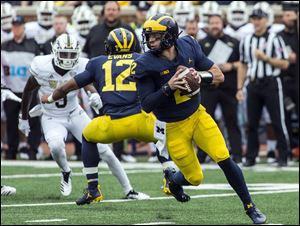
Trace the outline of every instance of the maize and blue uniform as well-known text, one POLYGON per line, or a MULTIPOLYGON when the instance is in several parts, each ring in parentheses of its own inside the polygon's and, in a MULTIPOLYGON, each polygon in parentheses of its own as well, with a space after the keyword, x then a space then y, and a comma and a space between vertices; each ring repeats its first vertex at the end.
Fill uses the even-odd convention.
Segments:
POLYGON ((93 82, 102 100, 103 104, 102 112, 103 116, 95 118, 87 125, 83 132, 83 136, 88 142, 99 143, 111 143, 132 138, 142 141, 149 142, 155 142, 154 135, 154 130, 155 118, 153 114, 147 114, 141 110, 141 106, 138 100, 136 83, 131 75, 135 73, 135 66, 134 61, 141 55, 136 53, 131 53, 127 54, 113 55, 105 56, 101 56, 91 59, 87 65, 85 71, 74 78, 79 87, 83 87, 93 82))
POLYGON ((227 148, 223 137, 217 125, 201 104, 200 106, 200 94, 190 97, 182 95, 178 89, 169 96, 165 95, 161 87, 168 82, 175 73, 178 66, 182 65, 190 68, 194 68, 198 71, 205 71, 210 69, 215 64, 205 56, 196 40, 189 36, 185 36, 177 40, 175 45, 177 52, 176 58, 172 61, 158 57, 151 52, 147 52, 136 60, 136 70, 135 77, 138 83, 138 89, 141 100, 142 108, 147 112, 153 112, 159 121, 166 122, 166 146, 171 157, 183 174, 186 180, 193 185, 199 185, 203 179, 202 171, 193 146, 193 142, 207 153, 215 162, 219 162, 229 158, 229 152, 227 148))

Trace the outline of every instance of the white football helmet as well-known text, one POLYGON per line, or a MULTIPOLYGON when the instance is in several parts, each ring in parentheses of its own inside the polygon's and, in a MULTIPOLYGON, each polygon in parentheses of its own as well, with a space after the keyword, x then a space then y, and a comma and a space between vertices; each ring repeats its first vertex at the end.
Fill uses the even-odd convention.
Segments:
POLYGON ((155 4, 154 3, 148 11, 146 17, 148 19, 152 16, 154 16, 158 14, 163 14, 167 12, 167 10, 165 6, 163 5, 155 4))
POLYGON ((54 17, 56 13, 56 8, 54 2, 55 1, 41 1, 39 5, 37 7, 37 20, 40 25, 45 26, 52 26, 54 21, 54 17))
POLYGON ((173 13, 173 17, 176 21, 179 27, 183 29, 185 28, 187 20, 188 21, 190 21, 195 19, 195 14, 194 7, 190 1, 177 1, 173 13))
POLYGON ((273 10, 271 6, 268 2, 262 1, 264 2, 259 2, 254 5, 253 10, 256 9, 260 9, 266 13, 268 14, 268 26, 271 26, 273 24, 274 20, 274 14, 273 10))
POLYGON ((74 10, 72 17, 72 23, 75 28, 79 33, 80 35, 84 36, 88 35, 89 32, 92 27, 97 24, 97 19, 92 10, 88 5, 81 5, 74 10))
POLYGON ((80 44, 79 43, 76 39, 76 38, 68 34, 61 34, 52 45, 52 51, 54 55, 54 64, 58 67, 65 70, 70 70, 74 68, 78 62, 79 56, 81 52, 80 44))
POLYGON ((4 30, 10 30, 12 27, 12 22, 14 17, 16 16, 15 11, 12 6, 11 4, 7 3, 1 3, 1 29, 4 30))
POLYGON ((248 22, 248 15, 247 4, 243 1, 232 1, 229 6, 227 10, 227 19, 228 23, 234 27, 239 27, 248 22))
POLYGON ((200 22, 206 26, 208 22, 208 17, 211 15, 218 15, 222 16, 222 12, 218 3, 214 1, 207 1, 202 5, 200 6, 199 10, 199 14, 200 22))

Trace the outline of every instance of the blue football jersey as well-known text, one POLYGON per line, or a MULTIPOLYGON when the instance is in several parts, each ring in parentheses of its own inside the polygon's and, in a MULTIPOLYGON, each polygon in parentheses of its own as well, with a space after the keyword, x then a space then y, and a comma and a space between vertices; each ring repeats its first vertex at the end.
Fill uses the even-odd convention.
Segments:
POLYGON ((151 109, 159 120, 167 122, 173 122, 182 120, 193 114, 198 109, 200 102, 200 94, 190 97, 181 94, 178 89, 171 96, 159 95, 159 93, 163 85, 167 83, 175 73, 178 66, 181 65, 201 71, 205 71, 211 68, 214 63, 205 56, 200 46, 196 40, 190 36, 185 36, 178 39, 175 45, 177 51, 177 55, 175 59, 171 61, 167 59, 161 58, 155 55, 149 51, 147 52, 136 60, 136 71, 135 78, 137 79, 139 87, 139 94, 142 101, 142 107, 143 105, 143 99, 144 99, 151 94, 158 92, 158 97, 157 104, 151 109))
POLYGON ((102 114, 109 115, 113 118, 121 118, 141 112, 141 107, 137 93, 137 85, 132 75, 135 73, 135 65, 134 61, 141 55, 136 53, 131 53, 129 54, 112 55, 106 56, 101 56, 91 59, 87 65, 85 70, 83 73, 76 75, 74 79, 79 87, 83 87, 91 83, 93 83, 98 92, 101 97, 103 103, 102 114))

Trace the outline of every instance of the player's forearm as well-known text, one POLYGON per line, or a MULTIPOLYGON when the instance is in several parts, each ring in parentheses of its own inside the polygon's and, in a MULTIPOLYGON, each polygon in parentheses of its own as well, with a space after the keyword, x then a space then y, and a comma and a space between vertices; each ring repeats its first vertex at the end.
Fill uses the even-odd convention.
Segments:
POLYGON ((224 82, 224 75, 220 69, 215 63, 208 71, 212 73, 213 75, 213 79, 212 84, 218 84, 224 82))
POLYGON ((52 100, 48 101, 51 102, 53 102, 63 98, 70 92, 74 90, 80 89, 79 88, 77 85, 77 84, 74 79, 71 79, 71 80, 55 89, 52 94, 52 100))
POLYGON ((28 114, 30 105, 32 100, 33 92, 33 91, 39 87, 38 83, 36 81, 32 75, 28 80, 25 86, 22 97, 22 102, 21 106, 22 118, 23 120, 27 120, 28 118, 28 114))
POLYGON ((169 98, 168 96, 172 91, 168 85, 166 85, 160 89, 156 91, 155 90, 155 86, 152 82, 150 78, 145 78, 141 80, 137 80, 137 85, 142 107, 144 111, 148 113, 153 111, 156 108, 164 101, 169 98))

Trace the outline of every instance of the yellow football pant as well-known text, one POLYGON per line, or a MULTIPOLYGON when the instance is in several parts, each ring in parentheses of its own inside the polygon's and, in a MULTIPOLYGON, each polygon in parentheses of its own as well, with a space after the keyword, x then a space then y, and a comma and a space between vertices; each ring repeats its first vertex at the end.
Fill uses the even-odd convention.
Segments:
POLYGON ((202 182, 203 178, 202 170, 194 149, 193 142, 211 157, 215 162, 219 162, 229 158, 229 152, 227 148, 223 137, 217 125, 210 115, 206 111, 204 107, 201 104, 199 108, 196 112, 186 119, 181 121, 171 123, 167 123, 167 145, 168 151, 172 159, 179 168, 187 181, 194 185, 198 185, 202 182))
POLYGON ((142 111, 142 112, 137 114, 122 118, 112 120, 110 116, 102 116, 95 118, 85 127, 83 131, 83 135, 87 141, 95 143, 112 143, 120 141, 126 139, 135 139, 140 141, 149 142, 156 142, 154 135, 155 116, 152 114, 148 114, 142 111))

